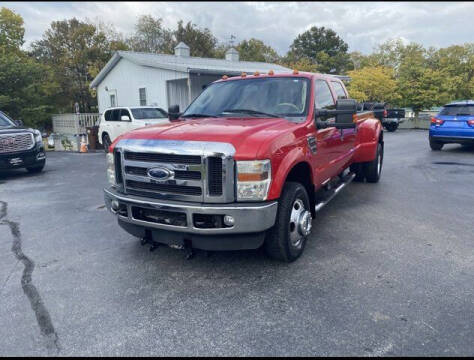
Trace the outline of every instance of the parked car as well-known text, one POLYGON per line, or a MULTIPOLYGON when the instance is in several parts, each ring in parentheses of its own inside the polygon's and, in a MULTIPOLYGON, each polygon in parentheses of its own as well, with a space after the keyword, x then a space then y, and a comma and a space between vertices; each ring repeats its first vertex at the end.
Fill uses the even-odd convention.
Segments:
POLYGON ((107 173, 110 186, 104 190, 105 203, 108 209, 117 216, 119 225, 128 232, 142 239, 143 244, 150 242, 153 250, 159 243, 183 249, 192 257, 193 249, 214 250, 254 249, 263 245, 270 257, 290 262, 302 255, 308 235, 312 229, 312 218, 338 193, 353 180, 377 183, 381 175, 384 147, 382 126, 371 112, 356 112, 357 102, 351 99, 340 99, 336 86, 341 88, 347 98, 347 92, 342 82, 334 76, 295 72, 288 74, 245 75, 218 80, 207 87, 184 112, 180 113, 177 105, 169 109, 171 124, 139 129, 123 134, 114 141, 107 156, 107 173))
POLYGON ((0 111, 0 170, 4 170, 20 168, 26 168, 29 172, 34 173, 41 172, 45 165, 46 157, 41 132, 35 129, 25 128, 21 121, 14 121, 4 113, 0 111))
POLYGON ((474 144, 474 100, 465 100, 463 101, 453 102, 442 107, 439 113, 434 117, 431 120, 429 132, 429 143, 432 150, 441 150, 444 145, 448 143, 469 144, 474 144))
POLYGON ((166 111, 160 108, 148 106, 147 107, 142 106, 138 107, 118 107, 107 109, 101 116, 99 128, 99 142, 103 145, 106 152, 107 152, 110 145, 118 136, 128 131, 145 126, 159 124, 168 122, 168 115, 166 111))
POLYGON ((405 117, 405 109, 401 108, 390 108, 386 103, 382 102, 364 102, 362 106, 363 110, 372 111, 374 112, 375 117, 379 119, 384 127, 387 131, 392 132, 396 131, 403 118, 405 117))

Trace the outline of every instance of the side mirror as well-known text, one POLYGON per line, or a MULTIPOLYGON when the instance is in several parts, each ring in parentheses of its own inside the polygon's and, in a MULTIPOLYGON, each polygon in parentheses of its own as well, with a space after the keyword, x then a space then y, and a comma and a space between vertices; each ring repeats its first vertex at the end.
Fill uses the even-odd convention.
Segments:
POLYGON ((121 117, 121 121, 131 121, 130 117, 127 115, 122 115, 121 117))
POLYGON ((336 110, 319 109, 315 109, 315 113, 316 127, 319 129, 323 129, 329 127, 334 127, 339 129, 350 128, 354 128, 355 124, 353 120, 353 115, 357 113, 358 104, 356 100, 352 99, 338 99, 336 102, 336 110), (335 117, 335 123, 329 123, 325 121, 318 121, 317 119, 324 117, 335 117))
POLYGON ((171 105, 173 106, 169 106, 168 111, 168 116, 170 121, 178 119, 181 114, 180 113, 179 105, 171 105))
POLYGON ((18 127, 22 127, 24 124, 22 120, 15 120, 15 123, 18 127))
POLYGON ((335 123, 336 127, 341 129, 346 128, 351 128, 356 126, 353 120, 353 115, 357 113, 357 101, 353 99, 338 99, 336 103, 336 118, 335 123))

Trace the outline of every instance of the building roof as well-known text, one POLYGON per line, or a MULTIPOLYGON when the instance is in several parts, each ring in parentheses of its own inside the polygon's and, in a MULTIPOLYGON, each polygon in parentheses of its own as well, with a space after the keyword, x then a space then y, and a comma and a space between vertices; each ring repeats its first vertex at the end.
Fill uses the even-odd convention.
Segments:
POLYGON ((181 56, 162 54, 146 53, 127 51, 116 51, 109 61, 90 84, 90 88, 96 88, 122 57, 138 65, 190 73, 201 73, 218 74, 237 75, 243 72, 252 73, 256 71, 265 72, 272 70, 276 73, 286 72, 291 71, 291 69, 275 64, 260 62, 238 61, 232 61, 223 59, 186 56, 181 56))

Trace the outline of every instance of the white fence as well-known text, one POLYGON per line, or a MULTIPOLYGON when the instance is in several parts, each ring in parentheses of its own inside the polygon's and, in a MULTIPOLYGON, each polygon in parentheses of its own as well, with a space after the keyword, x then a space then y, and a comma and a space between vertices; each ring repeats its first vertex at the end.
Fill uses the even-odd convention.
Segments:
POLYGON ((57 134, 65 134, 69 135, 86 134, 86 127, 98 126, 100 121, 100 114, 96 113, 86 113, 78 114, 68 113, 66 114, 58 114, 52 116, 53 132, 57 134))

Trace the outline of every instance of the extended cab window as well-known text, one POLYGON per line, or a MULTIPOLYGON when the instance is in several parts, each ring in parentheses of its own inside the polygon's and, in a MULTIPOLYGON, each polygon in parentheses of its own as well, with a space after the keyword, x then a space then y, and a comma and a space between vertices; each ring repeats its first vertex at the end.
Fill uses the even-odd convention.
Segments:
POLYGON ((338 98, 346 98, 347 96, 347 95, 341 83, 336 81, 331 81, 333 88, 335 91, 338 98))
POLYGON ((335 102, 331 92, 328 84, 325 80, 317 79, 315 83, 315 107, 318 109, 333 109, 335 105, 335 102))

